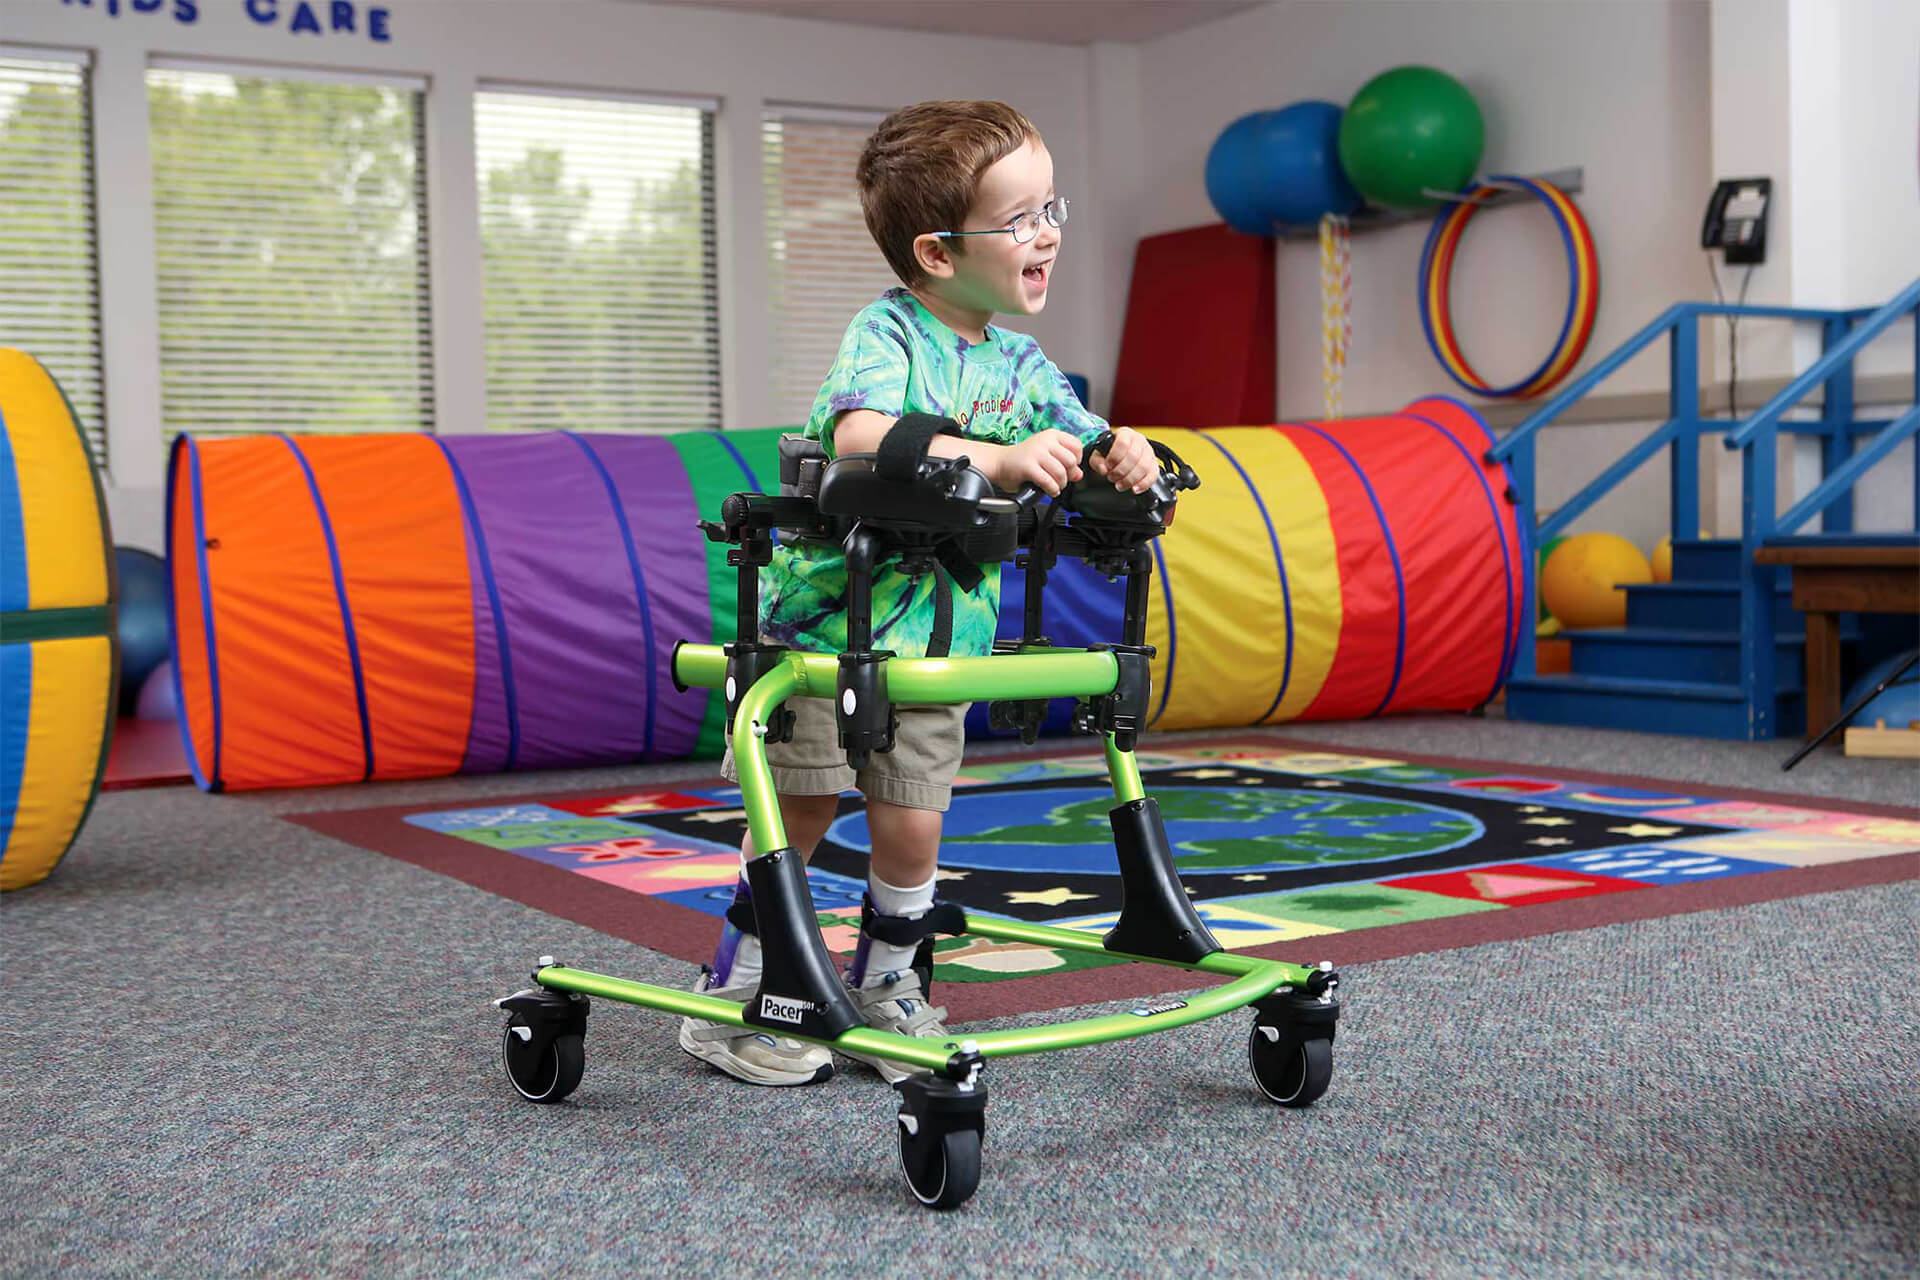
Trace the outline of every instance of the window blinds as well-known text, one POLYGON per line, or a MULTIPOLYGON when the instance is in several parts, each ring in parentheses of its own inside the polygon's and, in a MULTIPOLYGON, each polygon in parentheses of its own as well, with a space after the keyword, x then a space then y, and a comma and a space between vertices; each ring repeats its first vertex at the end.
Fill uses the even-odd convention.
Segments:
POLYGON ((556 429, 647 432, 721 426, 713 104, 565 94, 495 85, 475 94, 475 122, 485 295, 485 366, 488 430, 556 429))
POLYGON ((88 66, 81 54, 72 58, 0 48, 0 344, 23 350, 43 363, 64 390, 99 465, 106 464, 88 66))
POLYGON ((430 430, 433 424, 420 85, 361 77, 297 78, 159 65, 146 73, 152 145, 164 434, 430 430))
POLYGON ((898 282, 866 228, 854 172, 862 146, 882 117, 877 113, 817 113, 794 109, 774 109, 764 119, 762 132, 772 356, 770 367, 774 420, 785 425, 805 423, 852 316, 898 282))

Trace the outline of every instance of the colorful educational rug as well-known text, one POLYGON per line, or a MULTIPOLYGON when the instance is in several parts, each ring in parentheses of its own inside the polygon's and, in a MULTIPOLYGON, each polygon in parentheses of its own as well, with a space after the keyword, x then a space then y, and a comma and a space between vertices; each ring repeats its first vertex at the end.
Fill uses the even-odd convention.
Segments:
MULTIPOLYGON (((1227 949, 1337 965, 1920 876, 1920 809, 1828 802, 1470 761, 1362 754, 1292 742, 1233 740, 1138 753, 1147 792, 1158 799, 1182 878, 1209 929, 1227 949)), ((695 963, 709 957, 735 880, 745 820, 738 789, 725 784, 625 792, 581 792, 488 802, 294 815, 293 821, 695 963)), ((941 854, 940 894, 975 912, 1105 931, 1122 905, 1107 813, 1113 801, 1099 752, 969 762, 958 781, 941 854)), ((964 937, 940 941, 935 954, 938 997, 959 1018, 997 1016, 1203 985, 1183 970, 964 937)), ((808 872, 828 948, 852 952, 870 835, 859 797, 850 794, 808 872)), ((568 955, 565 961, 592 968, 594 957, 568 955)))

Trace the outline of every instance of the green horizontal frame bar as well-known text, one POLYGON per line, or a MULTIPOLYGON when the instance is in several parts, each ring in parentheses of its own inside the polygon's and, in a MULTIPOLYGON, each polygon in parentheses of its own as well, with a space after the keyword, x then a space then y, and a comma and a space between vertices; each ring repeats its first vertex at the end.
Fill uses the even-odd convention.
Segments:
MULTIPOLYGON (((563 966, 552 966, 536 971, 535 980, 548 989, 578 992, 747 1029, 742 1005, 697 993, 671 989, 563 966)), ((888 1058, 931 1071, 942 1070, 961 1043, 908 1037, 866 1028, 852 1028, 833 1041, 811 1041, 888 1058)), ((780 1034, 804 1040, 812 1039, 784 1029, 780 1034)))
MULTIPOLYGON (((850 1029, 834 1040, 820 1040, 783 1030, 783 1035, 888 1059, 932 1071, 943 1070, 954 1053, 970 1047, 986 1058, 1014 1056, 1105 1043, 1167 1030, 1218 1016, 1250 1004, 1279 989, 1304 984, 1314 971, 1301 965, 1216 952, 1191 965, 1105 952, 1099 935, 1013 921, 980 919, 969 921, 969 934, 1065 947, 1194 971, 1237 975, 1233 981, 1209 990, 1175 997, 1148 998, 1141 1007, 1168 1006, 1149 1013, 1128 1012, 1073 1021, 933 1040, 861 1028, 850 1029)), ((535 973, 536 982, 551 989, 572 991, 747 1029, 743 1005, 702 994, 652 985, 563 966, 550 966, 535 973)))
MULTIPOLYGON (((888 696, 894 702, 944 704, 999 699, 1095 696, 1112 692, 1117 679, 1117 663, 1112 653, 1071 648, 958 658, 892 658, 884 663, 888 696)), ((725 683, 727 660, 722 646, 682 644, 673 653, 673 675, 684 686, 717 688, 725 683)), ((790 651, 782 664, 795 671, 796 683, 791 693, 820 698, 834 698, 838 685, 838 655, 790 651)), ((744 699, 735 726, 745 711, 744 699)))
MULTIPOLYGON (((1070 651, 955 658, 888 659, 883 668, 887 698, 900 703, 952 704, 995 699, 1095 696, 1112 692, 1118 680, 1118 661, 1111 652, 1070 651)), ((839 655, 792 651, 740 696, 730 736, 752 845, 759 854, 785 847, 787 840, 761 734, 776 708, 792 696, 835 698, 839 679, 839 655)), ((727 661, 722 646, 681 644, 673 653, 674 678, 683 685, 709 687, 725 683, 727 661)), ((1114 769, 1116 792, 1123 800, 1139 798, 1141 787, 1130 753, 1118 753, 1126 758, 1114 769)), ((1117 757, 1109 741, 1110 766, 1117 757)))

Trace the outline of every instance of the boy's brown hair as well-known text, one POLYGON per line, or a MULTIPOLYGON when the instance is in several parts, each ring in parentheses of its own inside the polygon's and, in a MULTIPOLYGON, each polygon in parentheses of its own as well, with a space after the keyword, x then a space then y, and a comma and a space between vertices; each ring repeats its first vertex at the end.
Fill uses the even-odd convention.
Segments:
POLYGON ((982 100, 940 100, 905 107, 887 116, 866 142, 855 171, 867 226, 896 275, 911 288, 925 275, 913 254, 915 237, 935 231, 959 229, 969 211, 981 173, 1029 141, 1039 141, 1039 133, 1023 114, 1002 102, 982 100))

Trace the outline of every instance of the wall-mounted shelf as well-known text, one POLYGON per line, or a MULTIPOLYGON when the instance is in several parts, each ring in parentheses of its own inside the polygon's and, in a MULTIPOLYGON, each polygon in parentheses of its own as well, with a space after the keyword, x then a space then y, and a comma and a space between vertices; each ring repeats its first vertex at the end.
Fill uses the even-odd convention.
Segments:
MULTIPOLYGON (((1392 210, 1365 206, 1349 216, 1350 231, 1357 234, 1412 222, 1431 222, 1436 210, 1392 210)), ((1583 167, 1571 167, 1532 176, 1570 194, 1581 192, 1584 184, 1583 167)), ((1291 242, 1307 241, 1318 242, 1318 225, 1276 225, 1273 235, 1275 239, 1291 242)), ((1479 202, 1484 209, 1534 199, 1524 188, 1513 188, 1495 193, 1479 202)), ((1457 201, 1462 198, 1456 193, 1428 192, 1438 201, 1457 201)))

